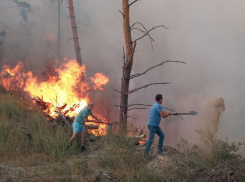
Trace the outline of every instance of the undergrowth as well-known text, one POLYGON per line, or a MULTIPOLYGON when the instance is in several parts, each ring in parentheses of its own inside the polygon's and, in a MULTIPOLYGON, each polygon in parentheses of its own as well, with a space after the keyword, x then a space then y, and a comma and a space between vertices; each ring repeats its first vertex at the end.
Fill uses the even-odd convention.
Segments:
MULTIPOLYGON (((207 171, 206 176, 214 173, 208 173, 209 169, 218 171, 221 167, 221 171, 228 170, 223 174, 227 177, 226 173, 232 171, 233 179, 244 179, 245 175, 245 163, 243 157, 239 154, 241 143, 229 143, 228 140, 223 141, 210 134, 203 137, 203 145, 199 146, 190 144, 186 139, 182 139, 178 146, 178 152, 172 156, 168 156, 170 162, 161 164, 167 167, 157 170, 149 165, 151 161, 147 162, 143 161, 143 150, 135 145, 136 139, 123 134, 118 134, 109 130, 106 136, 95 137, 97 141, 92 145, 97 145, 98 149, 89 151, 88 154, 91 155, 89 159, 77 159, 70 163, 67 162, 67 158, 76 147, 79 141, 74 141, 72 147, 66 150, 67 144, 72 132, 70 128, 65 126, 51 126, 36 106, 26 101, 21 97, 17 96, 13 93, 0 93, 0 162, 8 160, 17 160, 25 161, 25 165, 31 166, 35 166, 45 162, 56 161, 59 165, 53 166, 49 171, 53 176, 60 177, 60 181, 72 181, 71 175, 88 182, 101 181, 104 171, 112 174, 114 181, 129 182, 153 182, 176 181, 185 181, 191 179, 201 171, 207 171)), ((138 132, 130 132, 131 136, 138 132)), ((151 155, 149 160, 155 160, 151 155)))
POLYGON ((0 159, 23 158, 23 156, 28 156, 34 154, 44 154, 48 155, 57 160, 62 159, 70 153, 66 149, 67 144, 72 131, 68 127, 52 126, 48 123, 46 119, 38 109, 33 104, 29 104, 22 99, 22 97, 16 96, 14 94, 6 93, 1 93, 0 96, 0 159))

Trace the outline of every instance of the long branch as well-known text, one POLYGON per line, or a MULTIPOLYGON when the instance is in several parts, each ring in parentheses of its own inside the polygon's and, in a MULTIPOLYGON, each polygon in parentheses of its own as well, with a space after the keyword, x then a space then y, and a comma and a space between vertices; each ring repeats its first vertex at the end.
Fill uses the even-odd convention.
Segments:
MULTIPOLYGON (((133 28, 130 30, 138 30, 145 34, 146 32, 142 30, 139 28, 133 28)), ((154 40, 148 33, 148 35, 151 41, 155 41, 154 40)))
MULTIPOLYGON (((150 39, 152 49, 153 51, 153 45, 154 39, 150 36, 149 32, 147 35, 150 39)), ((146 32, 142 30, 141 29, 136 27, 137 28, 131 28, 131 30, 135 30, 133 29, 140 31, 145 34, 146 32)), ((146 31, 147 31, 147 30, 146 29, 146 31)))
POLYGON ((141 109, 147 109, 145 108, 132 108, 130 109, 129 109, 126 111, 135 110, 138 109, 136 110, 141 109))
MULTIPOLYGON (((134 106, 143 106, 150 107, 153 105, 147 104, 131 104, 126 107, 128 108, 134 106)), ((177 112, 173 109, 167 108, 168 107, 161 106, 162 108, 168 110, 172 112, 177 112)), ((113 106, 117 107, 121 107, 122 106, 116 105, 113 106)), ((179 117, 183 120, 183 119, 180 115, 176 115, 179 117)), ((128 111, 130 110, 129 108, 128 111)))
MULTIPOLYGON (((145 31, 145 32, 142 33, 146 33, 148 31, 145 27, 142 23, 138 22, 136 22, 129 28, 132 30, 134 26, 134 25, 138 24, 142 26, 145 31)), ((152 37, 150 36, 149 31, 148 34, 148 35, 152 41, 154 41, 152 37)))
POLYGON ((158 28, 162 27, 168 29, 168 28, 163 25, 161 25, 159 26, 153 27, 153 28, 147 31, 144 35, 137 39, 131 42, 132 43, 137 41, 143 38, 147 35, 150 34, 148 33, 157 28, 158 28))
POLYGON ((130 78, 131 79, 138 77, 145 74, 149 71, 155 68, 164 64, 165 63, 173 62, 174 63, 178 63, 176 64, 180 63, 185 64, 187 63, 180 61, 176 61, 168 60, 166 61, 165 61, 159 64, 152 67, 151 67, 145 71, 141 73, 131 75, 130 78))
POLYGON ((164 84, 162 85, 167 84, 171 84, 167 82, 163 82, 161 83, 154 83, 148 84, 138 88, 132 89, 134 90, 129 91, 126 93, 125 94, 125 95, 134 93, 135 92, 141 89, 146 88, 149 86, 154 85, 164 84))
MULTIPOLYGON (((145 104, 132 104, 128 105, 128 107, 137 106, 143 106, 150 107, 153 105, 145 104)), ((175 110, 167 108, 167 107, 162 106, 162 108, 173 112, 177 112, 175 110)))

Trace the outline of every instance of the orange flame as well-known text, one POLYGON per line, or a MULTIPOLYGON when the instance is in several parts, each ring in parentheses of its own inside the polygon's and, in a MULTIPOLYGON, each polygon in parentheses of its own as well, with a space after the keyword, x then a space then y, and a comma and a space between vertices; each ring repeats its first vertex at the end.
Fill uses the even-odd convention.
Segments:
POLYGON ((48 38, 50 42, 55 43, 57 40, 53 34, 46 33, 44 36, 44 37, 48 38))
POLYGON ((95 76, 96 77, 91 77, 90 79, 92 80, 94 84, 93 88, 96 90, 96 89, 103 90, 103 86, 107 84, 109 82, 109 78, 104 75, 100 73, 96 73, 95 76))
MULTIPOLYGON (((94 81, 94 85, 90 86, 87 82, 82 82, 81 79, 85 72, 85 66, 82 66, 77 63, 76 60, 69 60, 59 68, 54 68, 55 74, 49 75, 47 81, 40 81, 31 71, 27 72, 24 71, 24 67, 22 62, 20 62, 11 70, 6 64, 3 66, 3 70, 0 74, 0 83, 5 89, 10 90, 22 90, 29 94, 31 97, 35 97, 40 98, 47 103, 47 107, 44 111, 50 116, 56 118, 59 114, 56 107, 61 108, 62 112, 65 116, 74 117, 77 115, 80 110, 86 106, 89 100, 88 96, 87 91, 91 89, 96 89, 103 90, 102 86, 108 84, 109 78, 100 73, 97 73, 94 78, 90 78, 94 81), (81 95, 83 92, 83 98, 81 95)), ((93 133, 99 135, 105 134, 106 130, 106 125, 102 124, 99 124, 99 130, 95 132, 96 131, 90 131, 93 133)), ((99 116, 102 120, 106 122, 106 120, 99 116)))

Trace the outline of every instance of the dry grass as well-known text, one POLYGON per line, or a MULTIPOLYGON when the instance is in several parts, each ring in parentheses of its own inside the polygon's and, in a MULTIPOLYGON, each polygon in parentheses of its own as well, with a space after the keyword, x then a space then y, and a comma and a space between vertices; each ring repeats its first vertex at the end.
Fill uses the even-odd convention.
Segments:
POLYGON ((65 150, 70 136, 72 131, 67 127, 61 127, 57 126, 56 128, 51 127, 45 118, 41 114, 33 105, 29 105, 19 98, 11 94, 5 93, 7 94, 0 94, 0 155, 1 153, 0 160, 13 159, 20 159, 27 156, 34 154, 45 154, 51 156, 55 159, 60 160, 67 156, 70 152, 65 150))
MULTIPOLYGON (((135 140, 122 134, 116 135, 109 129, 106 136, 95 137, 96 141, 93 143, 88 143, 91 151, 76 156, 70 155, 78 145, 79 141, 75 141, 72 146, 67 152, 66 147, 72 131, 67 127, 52 127, 34 106, 25 102, 14 94, 8 93, 0 93, 0 171, 4 167, 2 174, 6 176, 10 176, 12 180, 23 181, 33 178, 33 180, 64 181, 79 181, 96 182, 109 180, 104 174, 109 172, 111 177, 115 180, 123 182, 145 182, 184 181, 188 180, 197 181, 207 181, 210 179, 237 180, 244 179, 245 175, 245 164, 244 160, 237 152, 242 144, 231 143, 219 140, 211 134, 205 137, 205 150, 199 146, 189 144, 184 138, 179 145, 179 149, 174 155, 167 157, 163 160, 159 160, 150 155, 150 162, 143 162, 143 151, 138 148, 135 144, 135 140), (213 168, 218 171, 217 175, 212 172, 213 168), (152 166, 163 165, 157 169, 152 166), (23 131, 23 126, 27 127, 23 131), (7 166, 19 166, 17 167, 9 167, 7 166), (156 161, 158 164, 154 165, 156 161)), ((136 129, 129 134, 137 133, 136 129)))

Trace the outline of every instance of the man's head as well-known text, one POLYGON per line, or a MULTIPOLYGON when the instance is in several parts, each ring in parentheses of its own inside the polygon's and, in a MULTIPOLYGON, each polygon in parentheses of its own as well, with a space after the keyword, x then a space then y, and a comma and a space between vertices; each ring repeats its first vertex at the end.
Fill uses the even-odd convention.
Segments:
POLYGON ((160 104, 162 104, 163 98, 161 94, 157 94, 155 98, 156 101, 160 104))
POLYGON ((88 107, 89 110, 92 110, 94 107, 94 103, 90 102, 87 107, 88 107))

